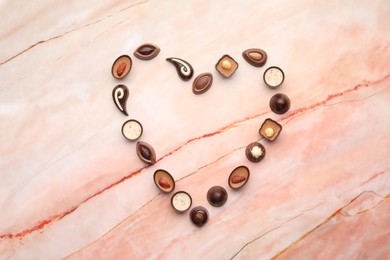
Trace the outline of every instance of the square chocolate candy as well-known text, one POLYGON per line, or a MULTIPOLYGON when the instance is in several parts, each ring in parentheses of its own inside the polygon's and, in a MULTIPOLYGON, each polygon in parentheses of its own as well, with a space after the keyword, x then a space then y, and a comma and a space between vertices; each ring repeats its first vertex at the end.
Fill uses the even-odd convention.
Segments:
POLYGON ((270 141, 274 141, 279 135, 282 129, 282 126, 277 122, 269 118, 267 118, 263 123, 260 128, 259 130, 259 134, 265 138, 270 141))

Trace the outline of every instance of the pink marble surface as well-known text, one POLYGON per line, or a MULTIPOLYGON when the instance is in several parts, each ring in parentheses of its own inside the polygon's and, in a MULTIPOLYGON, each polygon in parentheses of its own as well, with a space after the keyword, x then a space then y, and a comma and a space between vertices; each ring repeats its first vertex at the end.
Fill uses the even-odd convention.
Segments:
POLYGON ((0 56, 0 155, 0 259, 270 259, 390 259, 390 221, 390 161, 390 5, 388 1, 175 1, 72 1, 67 4, 7 1, 0 4, 0 38, 2 49, 0 56), (171 194, 161 194, 152 181, 154 171, 161 168, 170 171, 176 180, 176 190, 185 190, 191 194, 194 206, 203 205, 209 210, 210 220, 203 228, 196 228, 189 220, 188 214, 177 215, 170 206, 171 194), (192 95, 191 82, 182 82, 165 58, 174 56, 190 61, 195 70, 195 76, 203 72, 212 72, 215 80, 211 89, 201 96, 192 95), (131 118, 139 119, 145 130, 141 140, 154 145, 158 162, 148 167, 135 155, 135 144, 125 140, 120 132, 121 124, 131 118), (246 165, 251 171, 250 181, 242 190, 232 191, 227 184, 228 175, 237 165, 246 165), (131 54, 134 63, 130 74, 122 81, 115 80, 110 73, 112 62, 121 54, 131 54), (277 90, 268 89, 261 80, 265 68, 272 65, 280 66, 287 76, 284 84, 277 90), (269 116, 284 126, 277 142, 269 143, 258 135, 259 125, 269 116), (225 52, 235 58, 240 65, 233 77, 227 80, 218 75, 214 68, 215 63, 225 52), (111 91, 119 83, 129 86, 128 118, 121 114, 112 102, 111 91), (240 55, 246 48, 262 48, 268 52, 268 61, 264 68, 251 67, 240 55), (291 97, 292 108, 286 115, 277 115, 269 110, 269 98, 279 91, 291 97), (207 203, 206 192, 213 185, 221 185, 228 189, 229 199, 222 208, 214 208, 207 203), (249 162, 244 155, 246 145, 257 140, 266 146, 267 156, 258 164, 249 162), (161 53, 151 61, 139 61, 131 53, 146 41, 161 47, 161 53))

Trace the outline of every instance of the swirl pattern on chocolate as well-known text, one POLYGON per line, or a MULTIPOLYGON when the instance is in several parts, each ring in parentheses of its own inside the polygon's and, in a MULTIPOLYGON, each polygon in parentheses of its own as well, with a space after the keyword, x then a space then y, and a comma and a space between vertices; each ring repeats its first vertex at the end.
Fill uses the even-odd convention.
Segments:
POLYGON ((127 116, 128 116, 127 110, 126 107, 126 103, 129 95, 129 91, 127 87, 125 85, 121 84, 115 87, 112 92, 112 95, 114 103, 119 110, 124 114, 127 116))
POLYGON ((167 58, 166 60, 174 65, 180 78, 185 81, 187 81, 191 79, 193 75, 194 71, 192 67, 188 62, 178 58, 173 58, 167 58))

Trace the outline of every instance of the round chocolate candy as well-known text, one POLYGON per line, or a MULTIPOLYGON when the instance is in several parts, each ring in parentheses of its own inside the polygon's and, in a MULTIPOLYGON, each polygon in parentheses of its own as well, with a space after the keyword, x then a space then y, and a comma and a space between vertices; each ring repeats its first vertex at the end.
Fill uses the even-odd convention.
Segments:
POLYGON ((228 180, 228 183, 231 188, 235 190, 242 188, 247 182, 250 176, 250 172, 248 168, 245 166, 239 166, 235 168, 231 173, 228 180))
POLYGON ((228 194, 226 190, 226 189, 221 186, 214 186, 210 188, 207 193, 207 199, 210 205, 214 206, 215 207, 219 207, 223 206, 226 202, 228 198, 228 194))
POLYGON ((246 148, 245 153, 248 160, 252 162, 259 162, 265 157, 266 153, 266 151, 263 145, 257 142, 251 142, 246 148))
POLYGON ((201 227, 207 223, 209 218, 209 214, 206 208, 202 206, 197 206, 192 209, 190 213, 190 218, 193 224, 197 226, 197 227, 201 227))
POLYGON ((115 60, 112 66, 112 71, 111 71, 114 78, 119 79, 121 79, 128 75, 128 74, 130 71, 132 66, 132 62, 131 58, 127 55, 122 55, 115 60))
POLYGON ((291 102, 287 95, 280 93, 278 93, 273 96, 272 96, 270 100, 269 105, 272 111, 277 114, 283 114, 290 110, 291 102))
POLYGON ((162 192, 167 193, 171 192, 173 191, 175 187, 175 183, 174 179, 169 172, 166 171, 162 169, 157 169, 159 170, 156 170, 153 177, 155 184, 159 190, 160 189, 162 192))
POLYGON ((191 207, 192 203, 192 199, 190 195, 187 192, 183 191, 178 191, 172 196, 171 201, 171 205, 176 211, 180 213, 184 213, 186 211, 191 207))
POLYGON ((271 88, 276 88, 280 86, 284 81, 285 76, 283 71, 278 67, 274 66, 271 66, 265 71, 263 75, 263 79, 266 85, 271 88))
POLYGON ((131 141, 134 141, 140 138, 143 132, 143 128, 141 124, 141 123, 134 119, 131 119, 127 121, 122 125, 122 133, 125 138, 131 141))

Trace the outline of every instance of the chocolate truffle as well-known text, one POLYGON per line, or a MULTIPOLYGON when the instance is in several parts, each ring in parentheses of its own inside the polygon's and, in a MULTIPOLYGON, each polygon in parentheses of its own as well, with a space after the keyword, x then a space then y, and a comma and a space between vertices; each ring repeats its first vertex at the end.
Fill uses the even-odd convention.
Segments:
POLYGON ((201 206, 197 206, 192 209, 190 213, 190 218, 193 224, 197 226, 197 227, 201 227, 207 223, 209 218, 209 214, 206 208, 201 206))
POLYGON ((255 163, 259 162, 265 157, 266 153, 266 151, 263 145, 257 142, 252 142, 246 147, 245 154, 248 160, 255 163))
POLYGON ((278 93, 273 96, 272 96, 270 100, 269 105, 272 111, 277 114, 283 114, 290 110, 291 102, 287 95, 280 93, 278 93))
POLYGON ((207 193, 207 199, 210 205, 214 206, 215 207, 219 207, 223 206, 226 202, 228 198, 228 194, 226 190, 226 189, 221 186, 212 186, 207 193))

